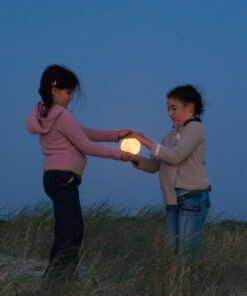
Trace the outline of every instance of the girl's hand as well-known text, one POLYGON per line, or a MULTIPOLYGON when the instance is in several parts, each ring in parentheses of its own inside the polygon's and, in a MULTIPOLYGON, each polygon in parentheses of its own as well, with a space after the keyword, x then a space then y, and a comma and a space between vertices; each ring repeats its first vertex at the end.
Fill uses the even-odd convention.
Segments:
POLYGON ((126 161, 124 162, 128 161, 132 161, 132 160, 135 155, 132 154, 127 152, 121 151, 121 156, 120 160, 122 161, 126 161))
POLYGON ((129 129, 124 129, 126 130, 119 130, 118 133, 118 140, 121 140, 129 136, 133 131, 129 129))
POLYGON ((140 156, 136 155, 133 155, 132 161, 131 159, 133 165, 135 166, 139 166, 138 165, 140 161, 140 156))
POLYGON ((138 139, 141 143, 141 144, 145 145, 148 149, 152 149, 151 148, 153 144, 153 142, 145 137, 142 133, 138 132, 132 132, 130 136, 135 138, 138 139))

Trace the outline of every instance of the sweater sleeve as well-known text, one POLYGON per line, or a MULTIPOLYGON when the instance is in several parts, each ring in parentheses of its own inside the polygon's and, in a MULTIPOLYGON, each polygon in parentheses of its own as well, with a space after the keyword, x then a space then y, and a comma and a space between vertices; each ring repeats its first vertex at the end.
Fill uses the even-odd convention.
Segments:
POLYGON ((118 142, 118 130, 102 130, 85 127, 81 123, 80 126, 82 130, 87 136, 90 140, 98 142, 118 142))
POLYGON ((150 155, 152 158, 157 159, 164 161, 169 164, 173 165, 177 165, 186 159, 193 151, 198 144, 199 144, 203 137, 205 132, 203 127, 200 123, 196 122, 192 122, 187 125, 181 133, 180 137, 174 147, 168 147, 164 145, 161 145, 157 143, 154 143, 151 148, 150 155))
POLYGON ((59 121, 60 119, 59 126, 60 130, 71 142, 81 153, 86 154, 92 156, 96 156, 104 158, 109 158, 119 160, 121 156, 121 150, 118 148, 113 148, 97 144, 89 139, 87 135, 83 130, 80 125, 75 118, 72 113, 67 110, 60 116, 59 121))
POLYGON ((160 162, 159 160, 144 158, 145 157, 140 157, 140 161, 138 165, 136 165, 132 163, 135 168, 141 170, 151 173, 155 173, 159 171, 160 167, 160 162))

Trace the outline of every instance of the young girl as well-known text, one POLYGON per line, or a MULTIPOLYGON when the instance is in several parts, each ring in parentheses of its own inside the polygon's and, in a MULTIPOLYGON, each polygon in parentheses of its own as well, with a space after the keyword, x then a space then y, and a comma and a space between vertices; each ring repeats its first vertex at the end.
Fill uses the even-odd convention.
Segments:
POLYGON ((205 168, 206 140, 206 133, 199 116, 203 113, 204 109, 200 93, 191 85, 185 85, 171 90, 167 95, 167 103, 169 115, 174 125, 173 130, 163 137, 161 144, 155 143, 148 139, 142 133, 133 133, 131 134, 142 142, 150 151, 151 159, 135 156, 132 162, 136 168, 152 173, 159 171, 161 189, 166 205, 166 216, 168 231, 168 238, 171 246, 175 253, 188 255, 195 258, 200 256, 199 246, 204 222, 210 205, 209 196, 210 187, 208 174, 205 168))
POLYGON ((45 274, 50 273, 57 275, 61 275, 69 270, 68 275, 72 275, 78 263, 78 251, 81 245, 84 232, 84 228, 79 199, 78 188, 81 182, 81 176, 86 166, 86 155, 96 156, 110 159, 126 161, 130 160, 130 154, 123 152, 118 148, 112 148, 100 145, 94 142, 117 142, 129 134, 132 130, 102 130, 92 129, 81 125, 67 108, 70 102, 73 98, 73 93, 76 89, 80 90, 79 82, 75 74, 63 67, 56 65, 51 65, 44 72, 41 79, 39 92, 43 101, 37 103, 29 115, 26 126, 28 131, 33 134, 38 134, 42 151, 44 155, 44 160, 43 171, 44 169, 43 182, 45 191, 52 201, 53 205, 55 221, 54 240, 50 254, 50 262, 45 274))

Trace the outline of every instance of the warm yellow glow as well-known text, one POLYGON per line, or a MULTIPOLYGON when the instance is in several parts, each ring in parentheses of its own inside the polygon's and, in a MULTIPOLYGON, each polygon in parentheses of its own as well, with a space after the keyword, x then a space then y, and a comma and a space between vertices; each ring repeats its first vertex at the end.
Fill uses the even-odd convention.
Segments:
POLYGON ((138 154, 141 148, 141 144, 140 143, 137 139, 133 138, 128 138, 124 139, 121 143, 120 148, 122 151, 129 152, 133 154, 138 154))

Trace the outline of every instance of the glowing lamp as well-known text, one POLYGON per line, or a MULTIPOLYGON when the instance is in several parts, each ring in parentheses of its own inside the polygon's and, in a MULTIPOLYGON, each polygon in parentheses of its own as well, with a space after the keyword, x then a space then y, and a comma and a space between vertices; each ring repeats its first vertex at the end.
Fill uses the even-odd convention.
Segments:
POLYGON ((128 152, 134 154, 138 154, 141 148, 141 144, 137 139, 133 138, 128 138, 124 139, 121 143, 120 148, 122 151, 128 152))

